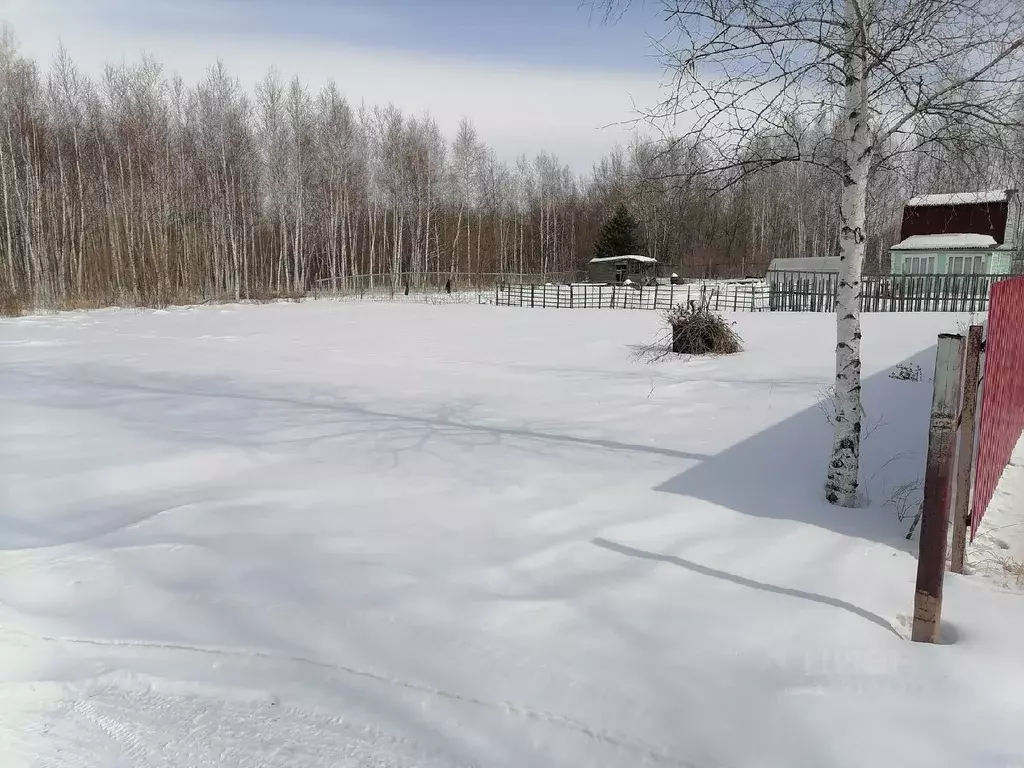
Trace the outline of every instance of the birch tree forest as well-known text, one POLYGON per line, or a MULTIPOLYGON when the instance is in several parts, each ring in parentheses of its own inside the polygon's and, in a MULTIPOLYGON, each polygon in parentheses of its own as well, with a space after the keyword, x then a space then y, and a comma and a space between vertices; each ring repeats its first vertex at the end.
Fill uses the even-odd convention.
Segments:
MULTIPOLYGON (((771 258, 835 254, 841 189, 834 176, 799 163, 784 163, 716 192, 717 180, 685 172, 710 154, 701 146, 640 140, 595 160, 592 172, 578 176, 551 154, 502 161, 467 120, 448 138, 429 115, 410 115, 393 106, 368 106, 345 98, 342 84, 329 84, 317 93, 271 69, 253 92, 247 92, 221 63, 213 64, 201 83, 185 83, 152 60, 109 66, 100 77, 86 77, 63 51, 48 63, 22 57, 9 30, 0 41, 0 308, 154 304, 301 295, 316 287, 431 279, 465 285, 512 275, 567 277, 581 274, 603 222, 624 202, 639 220, 650 254, 680 275, 728 277, 762 273, 771 258)), ((885 250, 897 234, 902 202, 913 193, 1009 186, 1023 169, 1020 137, 1009 136, 1014 152, 935 146, 901 157, 899 167, 881 168, 872 180, 867 270, 885 268, 885 250)), ((801 139, 812 143, 837 126, 804 126, 801 139)))

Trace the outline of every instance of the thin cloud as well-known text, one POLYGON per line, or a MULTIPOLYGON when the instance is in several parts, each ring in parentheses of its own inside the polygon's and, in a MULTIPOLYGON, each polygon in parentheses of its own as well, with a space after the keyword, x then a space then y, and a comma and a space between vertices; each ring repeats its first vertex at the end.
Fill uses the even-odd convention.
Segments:
POLYGON ((618 125, 635 118, 634 105, 646 106, 658 100, 658 73, 593 71, 563 67, 514 65, 417 52, 403 52, 335 43, 325 36, 312 38, 296 32, 258 33, 254 24, 236 33, 226 30, 224 13, 238 13, 238 0, 214 3, 207 23, 198 15, 191 30, 180 18, 183 6, 160 1, 146 23, 140 22, 137 12, 118 17, 116 11, 124 4, 115 0, 94 0, 83 4, 57 0, 4 0, 2 15, 12 23, 23 51, 46 66, 62 41, 79 67, 95 76, 111 61, 136 60, 144 51, 191 83, 201 78, 217 58, 251 90, 272 64, 286 76, 296 75, 313 90, 332 79, 353 103, 394 104, 410 114, 431 113, 445 132, 452 136, 463 116, 473 120, 481 137, 506 160, 547 150, 581 173, 615 145, 629 143, 632 130, 618 125), (175 23, 158 23, 169 14, 177 14, 175 23))

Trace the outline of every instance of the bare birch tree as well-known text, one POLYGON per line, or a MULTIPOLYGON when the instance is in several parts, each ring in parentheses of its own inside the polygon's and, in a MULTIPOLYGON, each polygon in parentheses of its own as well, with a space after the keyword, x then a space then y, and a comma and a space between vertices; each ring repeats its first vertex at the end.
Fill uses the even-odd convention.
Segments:
MULTIPOLYGON (((873 166, 886 164, 900 154, 934 144, 943 145, 965 137, 953 128, 970 120, 973 143, 994 143, 1016 118, 1014 108, 1024 76, 1024 5, 1015 0, 667 0, 663 3, 672 32, 659 46, 673 78, 669 95, 648 117, 680 135, 668 146, 682 145, 716 153, 701 173, 715 175, 715 183, 725 188, 748 174, 785 163, 809 164, 836 174, 841 180, 838 241, 841 264, 837 301, 836 394, 838 401, 835 433, 824 494, 833 505, 856 506, 862 418, 860 297, 862 268, 868 239, 867 220, 869 179, 873 166), (840 136, 808 130, 820 121, 838 121, 840 136)), ((598 0, 609 14, 623 6, 618 0, 598 0)))

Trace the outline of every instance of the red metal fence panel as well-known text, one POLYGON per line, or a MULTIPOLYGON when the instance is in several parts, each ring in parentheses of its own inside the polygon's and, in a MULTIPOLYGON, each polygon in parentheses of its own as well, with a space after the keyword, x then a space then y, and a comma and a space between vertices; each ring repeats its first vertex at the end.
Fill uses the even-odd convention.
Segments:
POLYGON ((991 499, 1000 477, 1024 428, 1024 276, 995 282, 991 289, 985 348, 985 358, 981 392, 981 409, 971 515, 971 540, 991 499))

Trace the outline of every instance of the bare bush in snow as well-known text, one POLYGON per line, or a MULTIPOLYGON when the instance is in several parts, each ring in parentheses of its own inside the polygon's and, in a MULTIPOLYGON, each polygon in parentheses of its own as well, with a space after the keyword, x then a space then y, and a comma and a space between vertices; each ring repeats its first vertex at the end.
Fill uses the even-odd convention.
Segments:
POLYGON ((692 302, 687 305, 679 305, 668 312, 666 318, 671 331, 671 351, 676 354, 701 355, 735 354, 742 351, 742 340, 732 323, 708 309, 707 305, 692 302))

